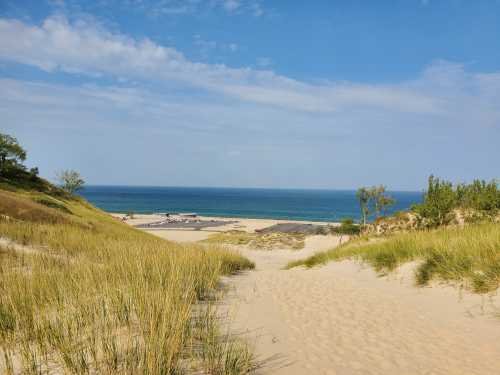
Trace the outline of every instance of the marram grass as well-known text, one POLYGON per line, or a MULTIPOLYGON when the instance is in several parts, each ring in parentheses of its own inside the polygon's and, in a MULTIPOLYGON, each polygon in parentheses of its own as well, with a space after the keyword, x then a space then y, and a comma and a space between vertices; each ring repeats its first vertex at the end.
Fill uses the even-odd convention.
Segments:
POLYGON ((390 272, 403 263, 416 260, 420 262, 416 270, 416 283, 423 286, 433 279, 463 283, 474 292, 483 293, 494 291, 500 286, 500 223, 483 223, 483 224, 469 225, 462 228, 445 228, 429 231, 417 231, 395 235, 371 243, 362 239, 325 252, 321 252, 303 260, 289 263, 287 268, 299 266, 311 267, 331 261, 349 258, 359 259, 370 264, 379 272, 390 272))
POLYGON ((301 233, 282 233, 278 232, 274 233, 251 233, 243 231, 231 230, 232 231, 221 232, 212 234, 210 237, 202 241, 203 243, 237 245, 246 245, 253 249, 266 250, 271 250, 277 248, 285 248, 295 250, 299 250, 304 248, 306 235, 301 233))
POLYGON ((76 200, 54 202, 66 208, 61 210, 28 201, 32 196, 2 192, 0 203, 0 236, 20 244, 33 245, 36 250, 0 246, 0 374, 181 374, 185 373, 238 374, 249 372, 253 366, 251 354, 245 344, 219 333, 217 312, 214 307, 218 294, 217 286, 220 276, 253 267, 252 263, 239 255, 219 247, 183 246, 168 242, 131 228, 83 202, 76 200), (46 219, 52 214, 53 220, 46 219))

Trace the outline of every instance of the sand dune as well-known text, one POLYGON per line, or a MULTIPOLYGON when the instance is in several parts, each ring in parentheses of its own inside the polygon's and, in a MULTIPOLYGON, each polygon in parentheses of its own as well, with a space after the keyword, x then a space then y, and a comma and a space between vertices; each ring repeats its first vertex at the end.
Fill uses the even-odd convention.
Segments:
MULTIPOLYGON (((352 261, 336 262, 309 270, 303 269, 282 270, 288 261, 305 257, 315 252, 333 247, 339 242, 339 238, 332 236, 309 236, 304 250, 296 251, 277 249, 270 251, 252 250, 241 247, 235 248, 256 263, 257 270, 224 280, 229 290, 222 311, 235 334, 242 334, 253 346, 261 367, 257 370, 257 374, 340 374, 344 375, 357 374, 406 375, 417 374, 500 375, 500 318, 493 315, 500 313, 500 306, 497 299, 468 294, 450 286, 418 288, 413 285, 412 264, 387 277, 377 277, 373 270, 352 261)), ((202 236, 204 231, 164 231, 155 231, 157 235, 174 240, 193 241, 202 236)), ((243 231, 274 224, 267 221, 243 223, 243 231)))
POLYGON ((234 332, 245 332, 254 346, 259 360, 264 362, 259 374, 490 374, 500 374, 500 319, 492 316, 495 310, 494 302, 476 295, 461 294, 453 287, 415 288, 411 272, 403 271, 388 278, 380 278, 370 269, 354 262, 331 263, 323 267, 308 270, 302 269, 280 270, 286 262, 327 245, 325 237, 313 236, 309 240, 304 251, 297 252, 283 251, 268 253, 244 250, 244 254, 256 262, 257 270, 228 280, 230 291, 227 299, 230 319, 234 332))

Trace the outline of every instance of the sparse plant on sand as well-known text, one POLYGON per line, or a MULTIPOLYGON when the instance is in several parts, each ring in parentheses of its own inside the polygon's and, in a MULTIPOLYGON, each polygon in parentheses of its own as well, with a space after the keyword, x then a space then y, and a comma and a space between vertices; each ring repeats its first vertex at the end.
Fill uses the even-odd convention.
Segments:
POLYGON ((354 223, 354 222, 351 218, 347 218, 342 220, 340 226, 335 226, 331 227, 331 232, 335 234, 355 235, 359 235, 359 234, 361 230, 360 225, 354 223))
POLYGON ((304 248, 306 235, 301 233, 283 233, 279 232, 271 233, 251 233, 243 231, 231 230, 233 231, 222 232, 211 235, 208 239, 201 241, 207 243, 217 243, 233 245, 245 245, 253 249, 270 250, 277 248, 287 248, 297 250, 304 248))

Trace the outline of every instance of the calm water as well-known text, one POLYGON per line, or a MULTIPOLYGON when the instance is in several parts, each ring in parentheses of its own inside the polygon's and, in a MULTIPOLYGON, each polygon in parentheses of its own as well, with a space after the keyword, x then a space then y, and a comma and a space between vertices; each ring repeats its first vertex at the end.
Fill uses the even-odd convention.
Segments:
MULTIPOLYGON (((93 204, 106 211, 123 213, 127 212, 142 213, 167 212, 195 212, 201 215, 210 216, 257 218, 267 218, 324 221, 336 221, 348 217, 359 219, 359 206, 355 196, 355 191, 327 190, 298 190, 227 188, 148 187, 104 186, 89 186, 79 193, 93 204)), ((423 193, 417 192, 390 192, 389 194, 396 199, 396 203, 389 212, 403 210, 420 201, 423 193)))

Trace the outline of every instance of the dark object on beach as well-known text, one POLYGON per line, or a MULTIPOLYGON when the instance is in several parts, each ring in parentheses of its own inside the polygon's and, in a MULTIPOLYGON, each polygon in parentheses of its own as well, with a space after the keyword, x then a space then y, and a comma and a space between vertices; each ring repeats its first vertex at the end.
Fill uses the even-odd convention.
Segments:
POLYGON ((316 234, 322 231, 324 225, 309 224, 293 223, 281 223, 269 227, 258 230, 255 231, 262 234, 271 233, 275 233, 279 232, 284 233, 298 233, 311 235, 316 234))
POLYGON ((136 225, 135 228, 150 229, 184 229, 199 230, 210 227, 215 227, 227 225, 237 223, 237 221, 223 221, 211 220, 207 221, 203 220, 180 220, 171 222, 165 221, 155 222, 153 223, 136 225))

